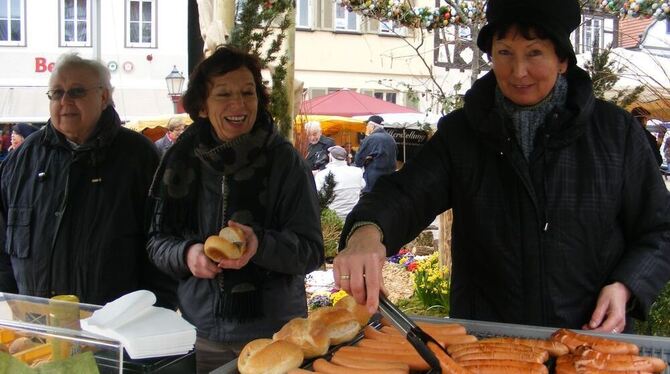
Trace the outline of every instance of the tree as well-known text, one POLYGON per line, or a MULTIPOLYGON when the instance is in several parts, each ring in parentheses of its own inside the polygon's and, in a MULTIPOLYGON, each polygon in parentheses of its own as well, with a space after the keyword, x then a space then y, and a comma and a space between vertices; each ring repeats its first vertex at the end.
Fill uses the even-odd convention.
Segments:
POLYGON ((239 16, 239 20, 233 28, 230 39, 230 44, 259 57, 264 67, 271 71, 273 88, 270 93, 270 112, 283 136, 290 137, 293 121, 291 113, 287 91, 281 88, 286 87, 287 71, 287 63, 290 57, 281 50, 288 30, 292 25, 294 21, 290 16, 294 1, 286 0, 244 0, 239 16))
POLYGON ((619 79, 619 74, 625 69, 622 67, 616 67, 614 61, 610 60, 611 47, 601 50, 594 45, 591 56, 591 60, 586 62, 584 67, 591 77, 593 84, 594 95, 599 98, 610 101, 623 108, 635 102, 644 89, 644 86, 640 85, 628 90, 620 90, 612 97, 608 96, 619 79))

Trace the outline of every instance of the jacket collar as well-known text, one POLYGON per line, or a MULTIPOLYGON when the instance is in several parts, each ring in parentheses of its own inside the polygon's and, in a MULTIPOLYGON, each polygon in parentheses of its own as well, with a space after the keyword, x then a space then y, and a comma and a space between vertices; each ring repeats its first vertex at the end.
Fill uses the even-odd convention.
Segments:
MULTIPOLYGON (((84 144, 82 144, 76 151, 82 151, 97 148, 101 148, 107 146, 113 141, 121 126, 121 121, 119 116, 114 107, 110 105, 102 111, 100 118, 96 124, 94 130, 84 144)), ((49 120, 41 142, 46 145, 66 147, 67 149, 71 149, 64 135, 55 129, 50 118, 49 120)))
MULTIPOLYGON (((576 66, 572 66, 565 75, 568 81, 568 97, 565 111, 559 112, 557 120, 550 123, 544 128, 545 133, 551 135, 547 146, 551 148, 559 148, 572 142, 584 132, 586 128, 595 103, 595 98, 593 94, 591 79, 585 71, 576 66)), ((495 93, 496 81, 493 69, 492 70, 476 81, 473 86, 466 94, 464 100, 464 108, 470 127, 481 136, 498 144, 504 141, 508 136, 509 131, 504 124, 503 114, 495 106, 495 93)))

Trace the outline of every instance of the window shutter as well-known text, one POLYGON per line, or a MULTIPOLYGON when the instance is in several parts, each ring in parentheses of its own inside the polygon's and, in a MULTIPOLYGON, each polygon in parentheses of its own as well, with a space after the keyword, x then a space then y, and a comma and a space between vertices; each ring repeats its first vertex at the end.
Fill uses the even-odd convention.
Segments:
POLYGON ((321 11, 322 19, 322 28, 331 30, 335 27, 333 27, 334 12, 333 13, 334 7, 334 3, 330 0, 319 0, 322 5, 322 13, 321 11))
POLYGON ((313 27, 316 29, 320 29, 322 26, 322 14, 323 4, 324 0, 314 0, 313 2, 314 6, 312 7, 312 11, 313 27))
POLYGON ((378 20, 371 18, 367 18, 367 27, 369 32, 374 33, 379 33, 380 29, 380 25, 378 20))

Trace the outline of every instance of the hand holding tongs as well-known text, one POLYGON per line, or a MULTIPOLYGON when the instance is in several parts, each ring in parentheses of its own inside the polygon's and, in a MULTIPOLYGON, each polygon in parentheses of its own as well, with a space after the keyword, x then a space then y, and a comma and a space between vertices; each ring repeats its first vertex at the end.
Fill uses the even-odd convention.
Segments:
POLYGON ((443 347, 431 336, 424 331, 418 326, 406 315, 387 299, 383 293, 380 293, 379 300, 379 309, 382 315, 390 320, 394 326, 400 330, 425 361, 430 365, 431 369, 428 373, 442 373, 440 362, 436 356, 427 345, 428 342, 432 342, 443 351, 447 354, 443 347))

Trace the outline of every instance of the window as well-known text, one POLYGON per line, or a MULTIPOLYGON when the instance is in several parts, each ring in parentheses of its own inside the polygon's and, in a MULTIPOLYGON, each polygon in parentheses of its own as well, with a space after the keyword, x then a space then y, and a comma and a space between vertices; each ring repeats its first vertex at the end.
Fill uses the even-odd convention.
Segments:
POLYGON ((126 37, 126 45, 129 47, 156 47, 156 9, 155 0, 127 0, 126 13, 127 24, 126 37))
POLYGON ((344 7, 338 4, 335 4, 335 30, 341 30, 358 31, 358 21, 356 13, 350 12, 344 7))
POLYGON ((311 0, 296 0, 296 28, 312 28, 311 15, 312 11, 311 6, 311 0))
POLYGON ((91 16, 91 7, 90 0, 61 0, 60 4, 61 8, 60 42, 62 46, 90 46, 91 34, 90 22, 91 16))
POLYGON ((670 18, 666 18, 666 34, 670 34, 670 18))
POLYGON ((308 91, 308 99, 312 99, 318 97, 323 96, 327 94, 327 89, 325 88, 309 88, 308 91))
POLYGON ((380 31, 379 29, 380 34, 388 34, 393 35, 406 36, 407 35, 407 31, 406 27, 400 26, 395 23, 396 22, 388 21, 380 21, 380 31))
POLYGON ((393 103, 397 103, 397 92, 372 90, 363 89, 360 93, 367 95, 372 96, 378 99, 393 103))
POLYGON ((0 0, 0 45, 19 46, 25 46, 25 33, 24 0, 0 0))
POLYGON ((578 30, 577 44, 576 53, 592 52, 594 46, 599 49, 603 49, 610 45, 615 46, 614 33, 614 21, 612 18, 587 14, 583 15, 583 20, 582 24, 578 30))

